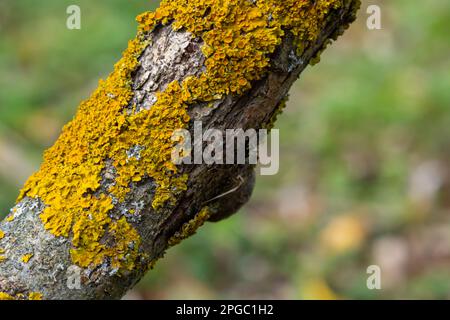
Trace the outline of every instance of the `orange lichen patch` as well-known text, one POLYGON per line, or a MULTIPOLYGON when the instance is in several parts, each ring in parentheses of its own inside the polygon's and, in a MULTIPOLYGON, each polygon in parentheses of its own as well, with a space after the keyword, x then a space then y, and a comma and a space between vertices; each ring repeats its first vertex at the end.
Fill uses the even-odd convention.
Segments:
POLYGON ((23 256, 22 255, 21 261, 24 263, 28 263, 29 261, 33 256, 33 254, 27 254, 23 256))
POLYGON ((204 207, 195 217, 183 225, 180 230, 175 233, 168 241, 169 246, 173 246, 179 244, 183 240, 195 234, 198 228, 200 228, 210 217, 210 212, 208 207, 204 207))
POLYGON ((19 200, 27 196, 32 198, 39 197, 46 205, 41 217, 46 229, 56 236, 70 237, 72 241, 71 257, 74 262, 83 267, 94 267, 108 260, 116 269, 133 269, 141 256, 139 252, 140 235, 125 219, 112 218, 109 214, 115 204, 123 202, 130 191, 131 184, 147 177, 153 179, 157 187, 152 202, 154 210, 173 203, 179 193, 186 190, 187 176, 179 174, 177 168, 171 161, 172 141, 171 137, 174 130, 186 128, 190 120, 187 108, 197 102, 210 103, 229 94, 241 94, 251 88, 252 82, 261 79, 267 71, 270 64, 270 56, 281 42, 287 29, 295 34, 300 48, 317 39, 320 30, 326 22, 327 12, 345 4, 350 0, 261 0, 254 2, 246 0, 163 0, 157 12, 140 15, 137 19, 140 25, 138 36, 132 40, 111 74, 105 81, 100 81, 99 86, 89 99, 81 104, 73 121, 66 125, 58 141, 44 154, 44 162, 39 171, 29 179, 22 191, 19 200), (159 93, 155 104, 138 112, 130 111, 133 95, 133 72, 139 67, 139 57, 148 43, 146 35, 158 25, 169 25, 175 30, 186 30, 204 41, 202 51, 206 58, 204 73, 184 79, 181 84, 175 80, 164 92, 159 93), (116 174, 114 185, 107 191, 101 189, 101 175, 108 161, 112 161, 116 174), (129 150, 140 149, 140 157, 129 157, 129 150))

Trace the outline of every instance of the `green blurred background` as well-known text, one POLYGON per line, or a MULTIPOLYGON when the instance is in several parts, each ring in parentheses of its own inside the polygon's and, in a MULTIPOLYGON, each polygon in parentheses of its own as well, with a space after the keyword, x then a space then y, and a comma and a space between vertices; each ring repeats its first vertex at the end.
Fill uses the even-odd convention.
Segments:
MULTIPOLYGON (((295 299, 374 298, 450 298, 450 2, 446 0, 413 1, 397 0, 393 1, 364 1, 358 20, 343 37, 323 54, 321 63, 307 69, 292 90, 288 107, 277 123, 281 137, 281 162, 279 175, 259 177, 253 199, 238 215, 218 224, 208 224, 194 236, 170 251, 128 297, 133 299, 198 298, 291 298, 295 299), (382 30, 368 30, 366 9, 369 4, 379 4, 382 10, 382 30), (368 290, 366 268, 374 263, 382 269, 382 290, 368 290)), ((134 17, 140 12, 154 8, 158 1, 138 0, 44 0, 0 0, 0 212, 7 213, 26 178, 38 168, 43 151, 55 141, 63 124, 71 119, 79 102, 89 96, 100 78, 106 77, 135 31, 134 17), (66 8, 72 4, 80 5, 82 12, 82 30, 66 29, 66 8)))

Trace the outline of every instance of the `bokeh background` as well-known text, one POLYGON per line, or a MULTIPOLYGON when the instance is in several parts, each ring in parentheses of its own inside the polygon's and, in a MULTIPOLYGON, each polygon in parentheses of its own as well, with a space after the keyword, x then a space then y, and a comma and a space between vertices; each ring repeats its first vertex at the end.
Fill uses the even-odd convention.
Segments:
MULTIPOLYGON (((306 71, 292 89, 288 107, 277 123, 281 137, 281 164, 279 175, 259 177, 253 199, 240 213, 222 223, 205 225, 196 235, 170 251, 127 298, 141 299, 192 298, 366 299, 377 298, 450 298, 450 2, 446 0, 413 1, 409 0, 382 1, 368 0, 364 2, 357 21, 345 35, 322 55, 322 62, 306 71), (368 30, 366 9, 369 4, 379 4, 382 10, 382 30, 368 30), (368 290, 366 268, 374 263, 382 269, 382 290, 368 290)), ((0 0, 0 213, 7 214, 26 178, 38 168, 43 151, 55 141, 63 124, 70 120, 81 100, 87 98, 97 84, 98 79, 106 77, 135 31, 134 17, 140 12, 154 8, 158 1, 138 0, 69 0, 0 0), (82 30, 66 29, 66 7, 72 4, 80 5, 82 12, 82 30)))

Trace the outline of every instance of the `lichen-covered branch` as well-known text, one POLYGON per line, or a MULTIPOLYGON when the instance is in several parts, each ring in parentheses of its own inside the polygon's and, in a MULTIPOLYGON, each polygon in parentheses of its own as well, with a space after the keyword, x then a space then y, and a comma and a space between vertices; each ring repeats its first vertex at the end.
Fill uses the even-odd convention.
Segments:
POLYGON ((41 169, 28 180, 10 214, 0 225, 0 299, 100 299, 119 298, 138 281, 170 247, 192 234, 206 221, 218 221, 236 212, 250 197, 254 182, 254 174, 252 165, 174 165, 171 159, 173 130, 182 129, 193 130, 193 121, 202 121, 204 129, 270 128, 293 83, 308 64, 317 62, 320 52, 354 20, 360 0, 164 0, 155 12, 144 13, 138 17, 139 30, 108 78, 101 82, 90 98, 81 104, 72 122, 65 126, 57 142, 46 152, 41 169), (79 272, 79 286, 72 285, 74 265, 79 272))

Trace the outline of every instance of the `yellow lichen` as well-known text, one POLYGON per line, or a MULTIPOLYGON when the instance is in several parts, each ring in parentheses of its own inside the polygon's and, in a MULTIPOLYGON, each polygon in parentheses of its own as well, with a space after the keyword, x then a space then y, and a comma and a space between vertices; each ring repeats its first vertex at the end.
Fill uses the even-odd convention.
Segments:
POLYGON ((28 300, 42 300, 43 298, 42 294, 37 292, 31 292, 28 297, 28 300))
MULTIPOLYGON (((174 130, 188 127, 189 122, 188 107, 198 102, 210 103, 229 94, 239 95, 251 88, 252 82, 262 78, 270 65, 270 58, 280 43, 287 30, 296 35, 299 52, 310 43, 314 42, 325 23, 328 12, 346 4, 349 0, 261 0, 253 2, 246 0, 164 0, 156 11, 143 14, 138 17, 139 27, 138 36, 130 42, 123 56, 107 79, 99 82, 99 86, 89 99, 82 102, 73 121, 65 126, 61 135, 53 147, 46 151, 41 169, 29 179, 22 191, 19 200, 25 197, 39 197, 46 205, 41 217, 46 229, 56 236, 70 237, 72 241, 71 257, 74 262, 83 267, 95 267, 107 260, 117 269, 133 269, 141 255, 139 251, 140 235, 125 218, 113 218, 109 214, 117 202, 122 203, 129 193, 131 183, 150 177, 157 187, 151 204, 155 210, 174 202, 178 194, 186 190, 187 176, 178 173, 177 168, 171 161, 172 142, 171 137, 174 130), (158 25, 169 25, 176 30, 185 29, 203 41, 202 51, 206 58, 204 72, 198 76, 190 76, 181 82, 175 81, 157 95, 157 102, 149 108, 136 112, 132 105, 132 75, 139 65, 139 56, 148 44, 146 35, 158 25), (109 190, 101 190, 102 173, 108 161, 112 161, 116 174, 114 184, 109 190), (138 146, 141 151, 139 159, 128 156, 128 152, 138 146)), ((183 237, 183 233, 174 242, 183 237)))
POLYGON ((42 300, 43 297, 41 293, 34 292, 30 292, 28 295, 28 297, 25 295, 20 293, 14 296, 4 292, 0 292, 0 300, 42 300))
POLYGON ((6 293, 2 292, 0 292, 0 300, 15 300, 13 299, 15 298, 10 295, 6 293))
POLYGON ((33 256, 33 254, 27 254, 23 256, 22 255, 21 261, 25 263, 28 263, 29 261, 33 256))
MULTIPOLYGON (((102 263, 106 257, 110 257, 112 268, 124 268, 130 270, 134 268, 135 264, 135 257, 140 244, 140 237, 136 230, 127 222, 125 217, 123 217, 119 220, 115 221, 109 221, 108 233, 115 244, 113 247, 109 247, 103 244, 98 244, 98 239, 91 239, 90 234, 96 236, 97 232, 82 234, 82 239, 83 243, 81 246, 78 241, 74 244, 76 248, 72 249, 71 251, 73 262, 83 267, 87 267, 91 264, 97 265, 102 263)), ((91 225, 87 227, 93 227, 91 225)))
POLYGON ((4 262, 7 258, 3 255, 5 252, 5 250, 1 248, 0 249, 0 263, 4 262))
POLYGON ((210 217, 210 212, 208 207, 204 207, 194 218, 184 224, 183 225, 180 230, 175 233, 169 240, 168 245, 171 246, 177 245, 179 243, 183 240, 195 234, 198 228, 200 228, 210 217))
POLYGON ((5 220, 8 222, 10 222, 14 220, 14 214, 10 214, 5 220))
POLYGON ((56 236, 72 237, 73 246, 71 253, 73 261, 83 267, 96 266, 102 263, 108 257, 113 267, 121 269, 131 269, 134 265, 134 261, 139 258, 138 249, 140 238, 132 226, 122 220, 115 220, 108 216, 108 212, 114 207, 111 197, 105 194, 93 195, 100 188, 101 172, 107 159, 115 159, 121 152, 126 153, 126 148, 134 145, 133 141, 124 142, 120 134, 126 125, 123 112, 133 94, 131 87, 131 73, 138 67, 138 57, 147 44, 141 36, 131 41, 121 60, 116 64, 114 72, 104 81, 100 81, 99 87, 88 100, 82 103, 73 121, 66 125, 58 141, 44 154, 44 162, 39 171, 28 180, 19 199, 25 196, 41 198, 46 205, 41 217, 46 228, 56 236), (114 240, 106 243, 101 242, 106 236, 114 240), (115 148, 121 140, 123 149, 115 148))
POLYGON ((0 231, 0 240, 2 240, 4 238, 5 234, 1 229, 0 231))
POLYGON ((293 33, 296 38, 296 42, 298 47, 297 54, 300 55, 306 47, 308 43, 312 43, 316 41, 326 21, 326 16, 330 10, 337 9, 343 6, 347 0, 324 0, 320 1, 302 0, 284 0, 281 6, 279 0, 266 0, 264 1, 257 1, 257 5, 265 12, 271 14, 272 19, 270 25, 277 27, 281 27, 288 30, 293 33))

